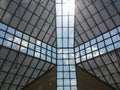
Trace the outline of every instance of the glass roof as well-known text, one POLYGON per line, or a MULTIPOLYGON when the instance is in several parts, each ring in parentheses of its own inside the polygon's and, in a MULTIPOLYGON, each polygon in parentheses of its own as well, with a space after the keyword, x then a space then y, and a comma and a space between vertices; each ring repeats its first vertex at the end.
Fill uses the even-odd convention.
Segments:
POLYGON ((36 79, 41 77, 53 68, 57 67, 58 71, 57 78, 62 82, 67 83, 63 85, 58 85, 59 90, 72 90, 76 90, 77 80, 76 74, 75 67, 78 66, 92 75, 103 82, 107 83, 109 85, 114 89, 119 90, 120 88, 120 44, 120 0, 75 0, 75 6, 71 3, 64 5, 67 0, 0 0, 0 90, 19 90, 32 82, 36 79), (71 8, 66 8, 69 5, 71 8), (62 71, 59 71, 61 68, 62 65, 62 71), (70 13, 68 15, 67 9, 70 13), (56 12, 60 10, 62 12, 56 12), (75 12, 73 9, 70 9, 75 8, 75 12), (69 85, 72 86, 74 87, 69 87, 69 85), (70 82, 72 83, 71 85, 69 84, 70 82), (70 77, 69 79, 67 75, 70 77))
POLYGON ((120 0, 76 0, 75 19, 75 46, 79 46, 79 45, 88 41, 100 35, 105 33, 106 32, 111 30, 120 25, 120 17, 119 12, 120 14, 120 10, 119 3, 120 5, 120 0))

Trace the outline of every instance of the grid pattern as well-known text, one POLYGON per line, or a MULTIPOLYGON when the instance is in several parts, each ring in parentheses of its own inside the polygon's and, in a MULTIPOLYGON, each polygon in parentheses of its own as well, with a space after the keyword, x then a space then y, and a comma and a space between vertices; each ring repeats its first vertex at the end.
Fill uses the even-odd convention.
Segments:
POLYGON ((119 27, 117 28, 116 28, 108 32, 103 34, 104 35, 101 35, 85 43, 80 45, 80 46, 75 48, 76 59, 76 63, 77 63, 88 60, 91 58, 96 57, 100 55, 102 55, 106 53, 110 52, 119 48, 120 48, 120 27, 119 27))
POLYGON ((120 88, 120 71, 119 67, 120 57, 119 53, 120 43, 120 27, 118 27, 114 29, 109 31, 110 32, 107 32, 85 43, 80 45, 80 46, 75 48, 76 62, 80 67, 93 75, 103 81, 115 88, 119 90, 120 88))
MULTIPOLYGON (((57 90, 77 90, 76 73, 75 63, 74 54, 74 49, 64 49, 65 51, 60 52, 60 51, 57 53, 57 90)), ((62 50, 63 49, 58 49, 58 50, 62 50)))
POLYGON ((98 78, 118 90, 120 89, 120 77, 119 62, 120 58, 118 54, 119 54, 120 42, 120 18, 120 0, 76 0, 75 25, 75 49, 75 56, 77 65, 81 67, 81 68, 95 76, 97 78, 98 78))
POLYGON ((79 46, 79 45, 88 41, 111 30, 114 28, 119 26, 120 24, 120 0, 76 0, 76 7, 75 11, 76 9, 75 16, 75 46, 79 46))
POLYGON ((55 5, 54 0, 0 0, 0 21, 26 34, 42 41, 46 43, 56 47, 56 43, 55 36, 56 38, 55 31, 55 5))
POLYGON ((38 59, 39 58, 35 58, 31 56, 29 56, 24 54, 11 49, 9 49, 5 47, 2 46, 0 50, 0 90, 18 90, 22 89, 25 85, 27 85, 33 81, 37 78, 43 75, 55 66, 54 64, 43 61, 38 59))
POLYGON ((73 0, 56 0, 56 20, 57 36, 57 90, 77 90, 76 73, 75 65, 74 54, 74 41, 73 43, 74 39, 74 5, 75 1, 73 0))
POLYGON ((84 70, 88 72, 97 78, 98 78, 118 90, 120 89, 120 29, 120 0, 75 0, 75 14, 74 11, 74 3, 73 5, 74 0, 0 0, 0 90, 17 90, 21 89, 33 81, 37 78, 42 76, 57 65, 57 84, 58 90, 77 90, 76 74, 76 70, 75 66, 76 64, 84 70), (71 1, 73 2, 66 5, 67 1, 71 1))
POLYGON ((88 72, 94 76, 98 78, 102 81, 110 85, 116 89, 117 90, 119 90, 120 88, 120 49, 113 51, 105 54, 98 57, 92 58, 86 61, 79 63, 78 66, 82 68, 84 70, 88 72))
POLYGON ((14 29, 15 28, 8 27, 7 25, 0 23, 0 45, 2 45, 6 47, 11 48, 17 51, 19 51, 25 54, 27 54, 36 58, 39 58, 46 61, 51 62, 55 64, 56 62, 56 48, 49 45, 39 40, 37 40, 34 38, 22 33, 22 32, 19 31, 14 29))

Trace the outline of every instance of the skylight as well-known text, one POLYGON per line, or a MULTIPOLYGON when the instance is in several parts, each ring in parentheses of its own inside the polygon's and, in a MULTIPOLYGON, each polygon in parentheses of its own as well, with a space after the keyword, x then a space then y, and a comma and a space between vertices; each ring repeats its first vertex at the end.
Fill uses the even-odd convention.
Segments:
POLYGON ((80 46, 75 48, 76 63, 80 63, 80 62, 88 60, 94 57, 96 57, 100 55, 107 54, 105 53, 110 52, 116 49, 120 48, 120 34, 119 36, 120 32, 120 27, 118 27, 108 32, 104 33, 104 34, 97 37, 85 43, 80 45, 80 46))
POLYGON ((56 19, 57 35, 57 90, 77 90, 76 73, 75 65, 74 52, 74 13, 75 1, 73 0, 56 0, 56 19))
POLYGON ((51 62, 55 64, 56 64, 56 48, 53 47, 43 42, 41 42, 41 41, 27 35, 28 34, 23 34, 23 33, 2 23, 0 23, 0 45, 2 45, 8 48, 11 48, 17 51, 20 51, 22 53, 27 54, 36 58, 38 58, 46 61, 51 62))

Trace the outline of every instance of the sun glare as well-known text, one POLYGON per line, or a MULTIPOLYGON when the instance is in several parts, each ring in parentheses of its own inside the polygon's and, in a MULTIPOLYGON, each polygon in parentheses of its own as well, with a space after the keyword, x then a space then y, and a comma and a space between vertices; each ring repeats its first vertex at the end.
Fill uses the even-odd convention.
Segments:
POLYGON ((63 15, 69 15, 67 14, 71 15, 74 15, 75 9, 75 1, 73 0, 64 0, 63 9, 63 15))

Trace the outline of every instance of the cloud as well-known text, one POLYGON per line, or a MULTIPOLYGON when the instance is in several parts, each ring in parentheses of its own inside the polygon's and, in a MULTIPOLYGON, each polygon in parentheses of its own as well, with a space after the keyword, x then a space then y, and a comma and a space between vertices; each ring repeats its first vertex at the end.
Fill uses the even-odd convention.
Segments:
POLYGON ((20 44, 21 40, 20 38, 16 37, 15 36, 14 41, 15 43, 20 44))

